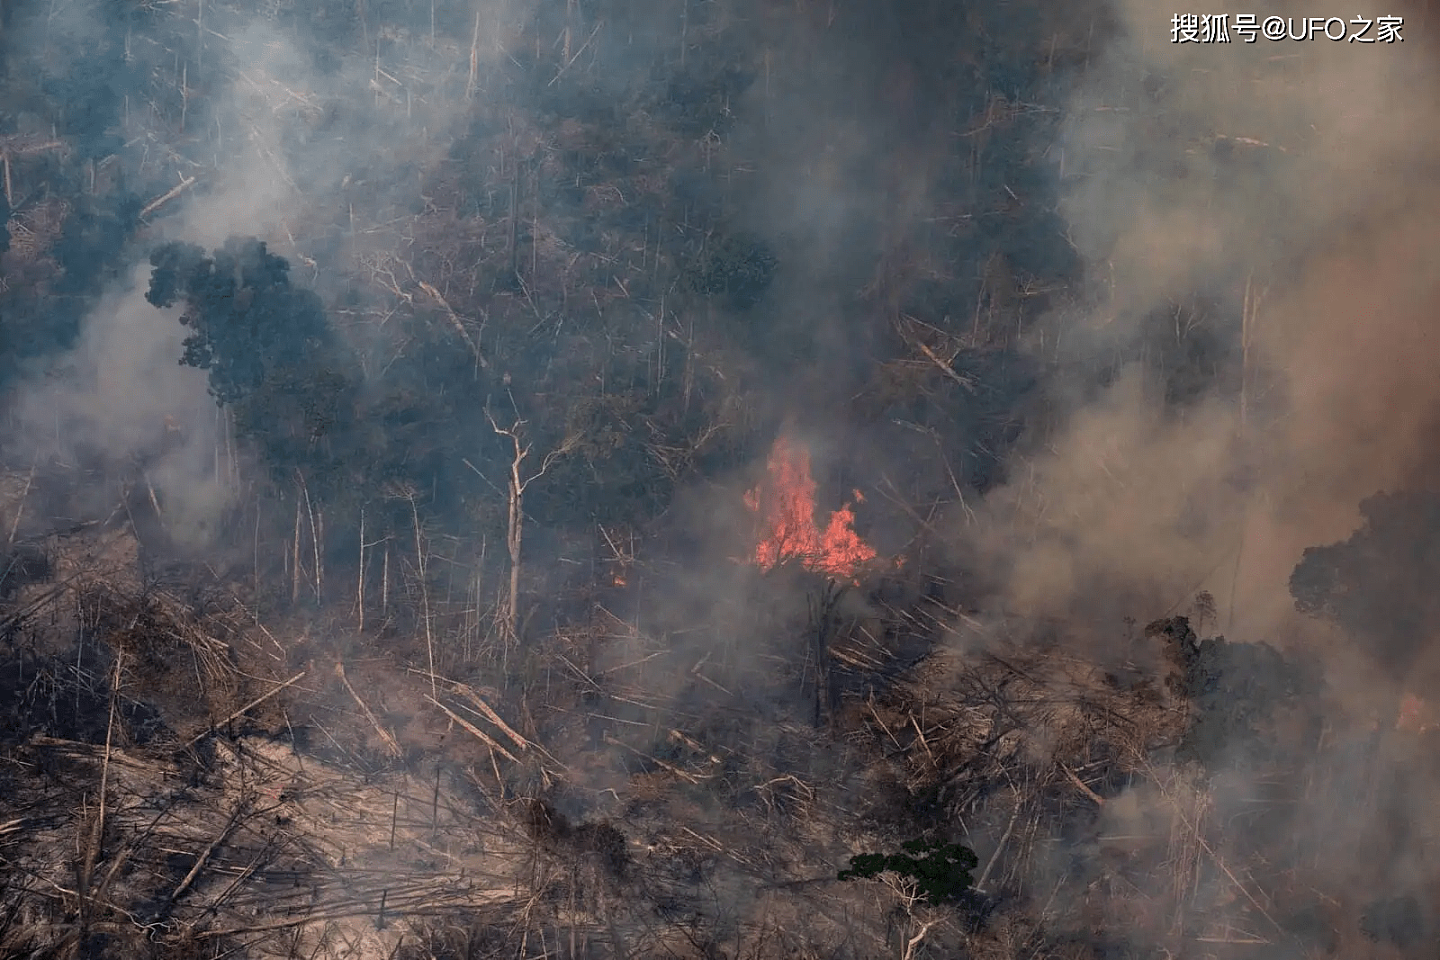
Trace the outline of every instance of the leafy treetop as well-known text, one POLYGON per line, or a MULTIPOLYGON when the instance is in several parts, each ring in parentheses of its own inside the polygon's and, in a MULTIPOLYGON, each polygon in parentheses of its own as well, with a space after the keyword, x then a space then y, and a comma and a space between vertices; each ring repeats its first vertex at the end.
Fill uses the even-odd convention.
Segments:
POLYGON ((1363 526, 1346 541, 1306 549, 1290 580, 1290 590, 1299 612, 1330 620, 1368 646, 1379 662, 1398 677, 1412 669, 1421 646, 1440 617, 1440 594, 1435 588, 1440 569, 1440 496, 1427 491, 1377 494, 1360 503, 1363 526))
POLYGON ((182 301, 186 309, 179 321, 193 332, 185 339, 182 364, 208 371, 210 392, 220 404, 233 409, 237 435, 260 442, 272 469, 284 474, 302 465, 321 466, 320 454, 353 425, 356 387, 344 370, 347 366, 318 294, 291 285, 287 260, 270 253, 261 240, 233 238, 211 256, 193 244, 171 242, 151 254, 152 274, 146 300, 162 309, 182 301))
POLYGON ((904 853, 891 855, 877 854, 863 854, 851 857, 850 868, 839 872, 838 879, 845 881, 857 879, 873 879, 886 872, 892 872, 915 883, 916 892, 927 901, 937 904, 955 900, 972 886, 972 871, 979 861, 972 850, 959 844, 917 839, 902 843, 904 853))

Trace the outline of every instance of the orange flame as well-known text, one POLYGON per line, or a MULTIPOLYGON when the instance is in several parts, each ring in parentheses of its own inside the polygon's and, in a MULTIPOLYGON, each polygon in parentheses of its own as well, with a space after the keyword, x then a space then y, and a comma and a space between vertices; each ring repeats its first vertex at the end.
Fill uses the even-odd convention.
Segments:
MULTIPOLYGON (((767 570, 788 559, 798 559, 809 569, 838 577, 851 577, 864 564, 876 557, 876 551, 863 541, 853 529, 855 515, 849 503, 832 513, 824 530, 816 525, 816 484, 811 475, 809 453, 803 446, 782 436, 775 443, 767 464, 768 478, 745 495, 745 504, 761 518, 762 530, 753 561, 762 569, 767 570)), ((864 501, 859 491, 855 491, 855 500, 864 501)))

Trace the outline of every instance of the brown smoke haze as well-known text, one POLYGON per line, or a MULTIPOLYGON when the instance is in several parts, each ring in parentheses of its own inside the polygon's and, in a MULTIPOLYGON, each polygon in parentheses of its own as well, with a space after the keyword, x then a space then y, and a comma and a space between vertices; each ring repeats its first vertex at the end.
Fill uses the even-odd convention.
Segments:
MULTIPOLYGON (((1133 364, 1043 448, 1015 462, 1010 485, 991 498, 986 551, 1013 559, 1008 598, 1020 612, 1055 614, 1085 609, 1093 595, 1118 593, 1160 616, 1203 587, 1218 599, 1222 629, 1254 638, 1270 636, 1293 615, 1287 580, 1305 547, 1345 539, 1358 524, 1357 502, 1382 489, 1425 487, 1435 482, 1435 417, 1440 405, 1436 230, 1440 118, 1433 54, 1409 16, 1404 44, 1316 43, 1172 45, 1170 6, 1130 1, 1119 10, 1124 30, 1074 93, 1064 140, 1063 211, 1095 282, 1093 303, 1053 319, 1045 338, 1058 357, 1099 362, 1135 336, 1142 317, 1205 297, 1226 305, 1204 316, 1244 359, 1244 384, 1191 406, 1181 415, 1163 411, 1151 371, 1133 364)), ((1331 15, 1322 5, 1302 4, 1291 15, 1331 15)))

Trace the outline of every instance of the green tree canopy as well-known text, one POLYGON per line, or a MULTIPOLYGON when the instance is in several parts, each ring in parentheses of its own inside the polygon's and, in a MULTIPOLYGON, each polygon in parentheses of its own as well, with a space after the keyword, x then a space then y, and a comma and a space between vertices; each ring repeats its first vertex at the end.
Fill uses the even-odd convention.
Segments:
POLYGON ((1298 611, 1332 621, 1369 647, 1380 663, 1398 676, 1412 669, 1417 652, 1440 620, 1440 521, 1440 495, 1427 492, 1379 493, 1359 505, 1364 524, 1346 541, 1307 549, 1292 574, 1289 587, 1298 611))
POLYGON ((285 475, 299 466, 319 467, 353 423, 356 393, 344 352, 331 327, 320 299, 314 292, 291 285, 288 263, 257 240, 233 238, 211 256, 193 244, 172 242, 151 254, 152 274, 146 300, 159 308, 184 303, 180 322, 193 332, 186 338, 181 363, 208 371, 210 393, 233 412, 238 436, 258 443, 272 469, 285 475))
POLYGON ((892 872, 915 883, 917 893, 929 902, 937 904, 954 900, 967 891, 973 883, 972 871, 979 861, 973 851, 959 844, 917 839, 902 843, 904 853, 891 855, 875 854, 862 854, 851 858, 850 867, 838 873, 839 880, 873 879, 886 872, 892 872))

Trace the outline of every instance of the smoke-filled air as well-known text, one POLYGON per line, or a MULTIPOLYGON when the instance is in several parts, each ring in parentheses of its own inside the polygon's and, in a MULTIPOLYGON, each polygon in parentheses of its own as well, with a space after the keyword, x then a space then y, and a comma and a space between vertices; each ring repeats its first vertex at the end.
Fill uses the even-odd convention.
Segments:
POLYGON ((1440 948, 1440 99, 1440 50, 1430 0, 1365 11, 1298 0, 1189 10, 1113 0, 0 0, 0 959, 151 960, 1433 960, 1440 948))

